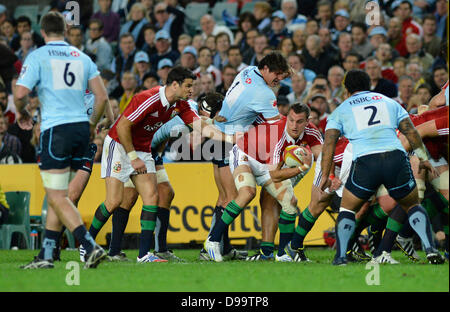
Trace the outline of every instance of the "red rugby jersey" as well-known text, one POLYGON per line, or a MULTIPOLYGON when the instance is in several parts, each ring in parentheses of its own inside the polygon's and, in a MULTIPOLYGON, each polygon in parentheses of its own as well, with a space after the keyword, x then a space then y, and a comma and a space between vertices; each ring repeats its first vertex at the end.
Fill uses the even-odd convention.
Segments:
POLYGON ((238 140, 237 144, 242 151, 251 157, 264 164, 278 164, 282 159, 282 155, 286 147, 290 145, 298 145, 307 146, 310 148, 316 145, 323 144, 323 140, 320 131, 313 124, 309 122, 298 139, 294 139, 286 132, 286 124, 287 120, 284 115, 280 120, 272 123, 263 123, 251 129, 247 132, 238 140))
POLYGON ((189 124, 200 118, 196 112, 192 110, 188 102, 183 100, 177 101, 174 105, 170 105, 165 95, 165 87, 157 86, 151 89, 143 91, 135 95, 120 117, 110 130, 108 134, 111 138, 120 143, 116 127, 120 118, 126 118, 134 123, 131 129, 133 145, 136 151, 151 152, 151 142, 154 134, 161 126, 172 118, 177 115, 182 119, 185 124, 189 124))
POLYGON ((333 156, 333 161, 335 164, 335 166, 340 167, 342 166, 343 157, 345 149, 349 142, 347 138, 342 136, 341 136, 336 144, 334 158, 333 156))

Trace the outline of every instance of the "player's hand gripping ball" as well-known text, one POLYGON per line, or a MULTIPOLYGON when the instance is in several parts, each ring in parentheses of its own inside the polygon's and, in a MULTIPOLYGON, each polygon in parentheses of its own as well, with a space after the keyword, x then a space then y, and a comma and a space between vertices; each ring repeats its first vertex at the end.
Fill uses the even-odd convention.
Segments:
POLYGON ((290 145, 284 150, 283 155, 283 159, 287 167, 299 167, 302 171, 308 171, 312 165, 312 153, 308 148, 296 145, 290 145))

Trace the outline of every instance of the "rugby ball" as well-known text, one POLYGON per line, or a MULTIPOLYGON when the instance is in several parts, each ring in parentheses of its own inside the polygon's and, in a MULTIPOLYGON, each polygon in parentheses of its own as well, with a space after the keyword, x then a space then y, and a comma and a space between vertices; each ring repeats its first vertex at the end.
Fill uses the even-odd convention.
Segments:
POLYGON ((296 145, 290 145, 284 150, 283 155, 283 159, 287 167, 300 167, 303 171, 307 170, 311 167, 312 163, 312 153, 308 148, 296 145))

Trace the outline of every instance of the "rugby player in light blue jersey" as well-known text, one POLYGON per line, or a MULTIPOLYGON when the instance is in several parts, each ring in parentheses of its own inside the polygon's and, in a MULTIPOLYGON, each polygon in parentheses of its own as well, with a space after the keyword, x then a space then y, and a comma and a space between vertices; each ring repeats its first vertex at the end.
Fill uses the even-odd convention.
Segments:
POLYGON ((53 268, 53 251, 63 225, 72 232, 79 242, 86 246, 87 253, 86 268, 94 268, 106 257, 106 253, 92 238, 87 231, 82 221, 80 214, 68 196, 69 183, 75 172, 83 166, 83 156, 87 154, 89 147, 89 138, 94 134, 97 123, 102 116, 108 101, 107 93, 96 66, 89 57, 77 49, 64 42, 64 35, 66 27, 64 18, 59 12, 49 12, 41 19, 41 33, 45 41, 46 45, 34 51, 27 57, 16 85, 14 98, 17 110, 24 119, 29 118, 26 108, 28 94, 36 86, 41 106, 41 127, 40 146, 38 154, 38 162, 49 205, 43 244, 40 254, 31 262, 21 268, 53 268), (94 111, 90 120, 85 111, 84 94, 88 87, 93 92, 96 98, 94 106, 94 111))
MULTIPOLYGON (((395 101, 381 94, 370 91, 370 77, 362 70, 350 70, 346 75, 344 83, 348 97, 328 118, 326 127, 321 166, 322 170, 322 180, 319 187, 323 190, 329 185, 329 175, 336 143, 341 135, 347 137, 353 146, 353 160, 349 175, 343 193, 336 229, 337 234, 336 255, 333 261, 333 265, 345 265, 347 261, 346 256, 348 242, 355 229, 355 213, 377 190, 380 185, 384 185, 391 197, 395 199, 407 214, 408 222, 421 239, 424 245, 428 261, 432 263, 439 264, 445 261, 438 251, 432 246, 431 227, 430 222, 426 212, 420 203, 416 184, 408 157, 396 133, 396 128, 405 136, 415 153, 420 158, 420 170, 433 170, 428 158, 426 149, 407 112, 395 101)), ((373 259, 373 263, 394 263, 390 258, 390 254, 384 252, 379 256, 373 259)))
MULTIPOLYGON (((279 112, 277 107, 276 96, 272 89, 278 86, 282 80, 289 76, 290 72, 290 68, 285 58, 279 52, 272 52, 264 57, 260 62, 258 66, 250 66, 241 71, 235 78, 227 92, 220 111, 218 115, 226 120, 225 122, 218 122, 214 124, 223 132, 227 134, 235 134, 238 132, 245 132, 253 125, 267 121, 276 120, 280 118, 279 112)), ((217 165, 219 174, 217 178, 223 187, 226 196, 225 207, 238 195, 229 166, 229 153, 232 148, 232 144, 223 144, 221 151, 216 149, 214 152, 213 164, 217 165)), ((279 218, 265 218, 261 215, 263 229, 275 229, 279 218)), ((223 207, 218 207, 214 212, 213 220, 217 221, 222 219, 221 215, 226 215, 232 212, 223 207)), ((228 226, 223 233, 224 243, 222 254, 227 254, 232 248, 229 242, 228 235, 228 226)), ((207 254, 203 248, 200 255, 207 254)), ((263 201, 265 193, 261 194, 263 201)), ((215 145, 215 147, 220 147, 220 145, 215 145)), ((266 253, 270 254, 269 249, 266 253)))

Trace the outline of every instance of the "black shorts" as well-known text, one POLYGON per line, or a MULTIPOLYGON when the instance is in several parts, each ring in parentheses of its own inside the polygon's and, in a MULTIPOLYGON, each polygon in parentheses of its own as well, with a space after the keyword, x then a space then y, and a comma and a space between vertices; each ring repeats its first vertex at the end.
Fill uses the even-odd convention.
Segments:
POLYGON ((89 139, 90 135, 89 124, 88 122, 79 122, 77 123, 72 123, 55 126, 42 132, 40 136, 40 143, 38 151, 38 165, 41 170, 62 169, 69 167, 74 170, 82 169, 87 163, 87 157, 92 154, 89 147, 89 139))
MULTIPOLYGON (((81 160, 80 159, 81 165, 77 167, 79 167, 79 170, 81 170, 85 171, 89 173, 92 173, 92 169, 94 161, 95 156, 97 151, 97 145, 94 143, 90 143, 89 146, 87 153, 81 160)), ((77 161, 76 159, 75 162, 77 161)))
POLYGON ((384 185, 392 198, 397 199, 403 198, 416 188, 416 184, 407 154, 399 150, 387 152, 372 154, 359 157, 353 161, 345 187, 354 195, 358 198, 368 200, 377 190, 380 185, 384 185))
POLYGON ((229 143, 223 142, 221 142, 221 148, 218 150, 214 149, 212 157, 211 162, 219 167, 219 168, 229 166, 229 154, 233 147, 233 145, 229 143))

